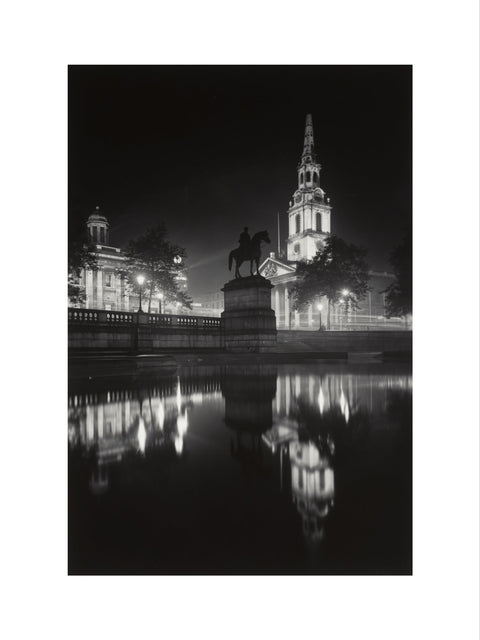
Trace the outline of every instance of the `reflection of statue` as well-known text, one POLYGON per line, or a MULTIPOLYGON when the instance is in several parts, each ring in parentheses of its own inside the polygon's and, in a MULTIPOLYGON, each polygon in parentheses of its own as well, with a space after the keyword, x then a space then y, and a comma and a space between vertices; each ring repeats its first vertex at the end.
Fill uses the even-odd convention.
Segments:
POLYGON ((235 432, 235 438, 231 444, 231 452, 233 457, 241 461, 244 466, 257 471, 261 469, 261 434, 272 426, 272 403, 276 390, 276 367, 267 365, 256 366, 248 365, 225 369, 226 374, 221 383, 222 392, 225 398, 225 424, 235 432))
POLYGON ((270 243, 270 239, 267 231, 262 231, 255 234, 250 240, 247 226, 239 237, 240 247, 230 252, 229 257, 229 269, 231 271, 233 259, 235 259, 235 277, 238 278, 242 277, 239 271, 239 268, 243 262, 249 260, 250 262, 250 274, 253 275, 253 262, 256 262, 256 271, 258 275, 261 252, 261 242, 270 243))

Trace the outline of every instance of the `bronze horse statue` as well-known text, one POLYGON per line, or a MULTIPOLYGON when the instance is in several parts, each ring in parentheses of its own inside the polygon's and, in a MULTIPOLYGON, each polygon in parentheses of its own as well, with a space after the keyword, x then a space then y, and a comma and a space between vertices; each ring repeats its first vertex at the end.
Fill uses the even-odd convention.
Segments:
POLYGON ((253 262, 256 262, 256 274, 258 275, 259 264, 261 253, 261 242, 271 243, 267 230, 256 233, 252 238, 251 237, 249 252, 244 252, 239 248, 232 250, 229 255, 229 270, 231 270, 233 258, 235 261, 235 278, 240 278, 242 277, 239 271, 239 268, 244 261, 250 261, 250 274, 254 276, 253 269, 253 262))

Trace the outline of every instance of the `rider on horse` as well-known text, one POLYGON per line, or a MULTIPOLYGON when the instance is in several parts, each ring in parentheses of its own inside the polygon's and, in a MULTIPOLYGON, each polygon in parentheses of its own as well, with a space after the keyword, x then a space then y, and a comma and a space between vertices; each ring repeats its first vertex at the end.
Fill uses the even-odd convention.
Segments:
POLYGON ((240 234, 239 241, 240 246, 239 248, 242 255, 246 259, 250 258, 251 244, 251 240, 250 236, 248 232, 248 227, 244 227, 244 231, 240 234))

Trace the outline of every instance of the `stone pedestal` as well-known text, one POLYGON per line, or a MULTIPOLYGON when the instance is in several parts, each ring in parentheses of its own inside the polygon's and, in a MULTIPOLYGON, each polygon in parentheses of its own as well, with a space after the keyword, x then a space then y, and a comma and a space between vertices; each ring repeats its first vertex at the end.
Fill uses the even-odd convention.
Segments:
POLYGON ((275 314, 271 307, 271 290, 273 286, 270 281, 260 276, 252 276, 232 280, 226 284, 222 290, 224 294, 224 311, 222 315, 222 321, 225 349, 231 352, 251 352, 260 353, 273 351, 276 345, 276 327, 275 314))

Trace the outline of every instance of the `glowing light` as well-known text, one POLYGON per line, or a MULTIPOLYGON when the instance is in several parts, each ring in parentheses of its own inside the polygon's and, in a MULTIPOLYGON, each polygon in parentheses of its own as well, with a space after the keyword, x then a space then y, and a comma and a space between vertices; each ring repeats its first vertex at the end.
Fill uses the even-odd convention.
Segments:
POLYGON ((142 417, 140 417, 139 422, 137 437, 138 441, 138 446, 139 450, 143 453, 145 452, 146 438, 146 431, 144 421, 142 417))
POLYGON ((344 296, 348 296, 350 294, 349 290, 345 289, 342 290, 342 295, 344 296))
POLYGON ((157 413, 157 417, 159 428, 163 431, 165 416, 164 408, 162 402, 159 402, 158 410, 157 413))
POLYGON ((321 416, 322 415, 324 411, 325 404, 325 400, 322 388, 320 387, 318 398, 318 403, 321 416))
POLYGON ((345 418, 346 423, 348 423, 350 415, 350 413, 347 399, 346 398, 343 391, 343 388, 341 388, 340 401, 339 399, 340 407, 341 411, 345 418))
POLYGON ((323 309, 323 305, 319 303, 318 305, 317 303, 317 307, 318 311, 321 311, 323 309))
POLYGON ((185 415, 181 415, 177 416, 177 430, 179 434, 183 437, 186 433, 188 429, 188 415, 187 411, 185 411, 185 415))
POLYGON ((181 392, 180 384, 180 380, 181 379, 177 378, 177 386, 176 399, 177 409, 179 413, 181 410, 182 399, 181 392))
POLYGON ((138 275, 136 279, 138 284, 141 286, 144 284, 145 280, 145 276, 141 275, 138 275))
POLYGON ((174 441, 176 453, 179 455, 182 453, 183 449, 183 439, 181 436, 177 436, 174 441))

